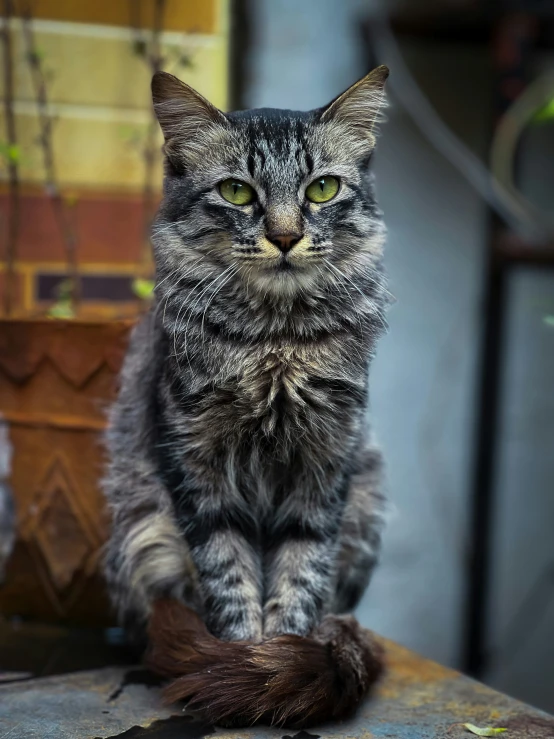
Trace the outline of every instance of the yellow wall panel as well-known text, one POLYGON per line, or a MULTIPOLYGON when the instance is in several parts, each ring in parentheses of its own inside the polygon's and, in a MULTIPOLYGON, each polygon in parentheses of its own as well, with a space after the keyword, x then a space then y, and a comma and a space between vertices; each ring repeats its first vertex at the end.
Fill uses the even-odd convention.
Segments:
MULTIPOLYGON (((135 13, 140 12, 141 24, 145 27, 153 27, 155 0, 34 0, 34 17, 41 19, 121 26, 131 25, 132 10, 131 3, 135 5, 135 13)), ((167 30, 186 31, 196 33, 212 33, 217 30, 218 18, 218 0, 165 0, 164 26, 167 30)))
MULTIPOLYGON (((48 91, 50 100, 55 103, 113 106, 120 108, 146 108, 150 106, 149 91, 151 73, 145 61, 134 53, 131 35, 122 37, 77 35, 42 30, 35 32, 37 46, 41 52, 43 64, 49 75, 48 91)), ((218 106, 225 107, 227 83, 227 45, 224 37, 203 37, 164 35, 163 55, 166 60, 165 69, 177 75, 196 88, 218 106), (191 67, 180 65, 178 59, 183 55, 191 60, 191 67)), ((30 101, 34 99, 30 71, 25 63, 15 65, 15 87, 17 100, 30 101)), ((15 58, 24 59, 23 39, 20 29, 15 28, 13 34, 15 58)), ((0 76, 0 94, 3 94, 3 76, 0 76)))
MULTIPOLYGON (((143 159, 136 146, 132 145, 126 140, 130 131, 117 121, 85 120, 84 119, 58 118, 54 131, 54 144, 57 173, 60 184, 66 187, 85 186, 106 190, 119 188, 141 190, 143 181, 143 159)), ((43 178, 41 154, 35 142, 39 133, 36 118, 29 116, 16 116, 21 150, 20 175, 23 182, 41 183, 43 178)), ((161 183, 161 156, 154 184, 159 187, 161 183)), ((145 125, 135 124, 133 128, 137 134, 144 133, 145 125)), ((5 123, 0 115, 0 127, 5 123)))
MULTIPOLYGON (((145 61, 133 51, 134 34, 129 29, 39 20, 35 25, 35 37, 44 67, 49 74, 48 91, 50 110, 56 121, 54 128, 54 151, 59 181, 62 186, 78 185, 99 188, 140 190, 143 185, 143 161, 140 149, 140 142, 151 119, 150 71, 145 61)), ((228 46, 226 18, 227 1, 218 0, 221 33, 213 36, 170 33, 162 34, 162 47, 165 69, 174 73, 196 88, 216 105, 226 110, 227 92, 228 46), (184 67, 178 60, 183 54, 190 58, 192 65, 184 67)), ((40 151, 37 144, 38 132, 37 111, 29 68, 25 60, 25 50, 20 21, 12 23, 14 56, 15 92, 14 108, 17 120, 18 142, 21 150, 20 177, 23 182, 40 183, 43 177, 40 151)), ((5 130, 2 105, 0 112, 0 133, 5 130)), ((5 168, 0 168, 0 181, 6 177, 5 168)), ((3 93, 3 75, 0 75, 0 97, 3 93)), ((159 172, 154 185, 160 187, 161 177, 159 172)))

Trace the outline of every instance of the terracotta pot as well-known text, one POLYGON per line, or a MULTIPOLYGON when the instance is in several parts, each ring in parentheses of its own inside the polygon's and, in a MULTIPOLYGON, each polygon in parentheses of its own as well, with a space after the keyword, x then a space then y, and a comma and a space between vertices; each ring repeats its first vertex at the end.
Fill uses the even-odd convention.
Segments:
POLYGON ((106 410, 113 397, 132 322, 105 322, 44 320, 0 320, 0 418, 7 423, 14 451, 9 482, 14 493, 17 525, 15 546, 6 567, 4 583, 0 588, 0 613, 41 620, 100 626, 113 623, 98 566, 109 525, 99 484, 104 458, 102 442, 106 410))

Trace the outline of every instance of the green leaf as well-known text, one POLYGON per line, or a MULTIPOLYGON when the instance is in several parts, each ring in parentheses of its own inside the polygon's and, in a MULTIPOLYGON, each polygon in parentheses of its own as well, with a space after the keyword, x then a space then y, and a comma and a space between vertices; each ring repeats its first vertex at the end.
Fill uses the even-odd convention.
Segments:
POLYGON ((548 121, 554 118, 554 99, 552 99, 536 112, 532 121, 542 123, 548 121))
POLYGON ((187 69, 192 69, 194 66, 191 56, 184 54, 178 58, 178 63, 182 68, 187 69))
POLYGON ((16 145, 9 145, 7 148, 7 157, 10 163, 16 163, 20 160, 20 156, 21 152, 20 147, 16 145))
POLYGON ((134 294, 142 300, 148 300, 152 298, 154 290, 154 281, 141 278, 137 278, 132 282, 132 287, 134 294))
POLYGON ((73 280, 70 278, 66 278, 57 284, 54 291, 57 298, 57 303, 69 303, 70 305, 73 291, 73 280))
POLYGON ((474 725, 470 723, 464 723, 464 727, 470 732, 479 736, 486 737, 491 737, 504 732, 508 730, 505 728, 497 728, 489 727, 481 728, 474 725))
POLYGON ((46 55, 44 49, 35 48, 28 52, 28 59, 31 64, 37 63, 38 64, 44 60, 46 55))
POLYGON ((545 325, 550 327, 554 327, 554 315, 547 315, 543 317, 543 321, 545 325))
POLYGON ((145 39, 136 39, 132 44, 133 53, 140 57, 146 57, 147 53, 147 45, 145 39))
POLYGON ((52 318, 63 319, 70 319, 75 317, 75 313, 70 303, 65 301, 60 301, 51 306, 51 307, 48 311, 48 316, 52 318))

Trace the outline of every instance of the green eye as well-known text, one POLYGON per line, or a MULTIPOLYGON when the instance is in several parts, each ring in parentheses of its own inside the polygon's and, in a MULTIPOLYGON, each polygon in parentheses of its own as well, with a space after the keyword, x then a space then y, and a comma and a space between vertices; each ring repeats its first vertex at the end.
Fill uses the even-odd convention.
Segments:
POLYGON ((340 183, 338 179, 329 175, 327 176, 321 177, 311 183, 306 189, 305 194, 307 199, 315 203, 321 203, 329 201, 339 192, 340 183))
POLYGON ((249 185, 241 181, 230 178, 220 183, 219 188, 220 193, 224 199, 233 204, 241 206, 251 203, 255 198, 255 190, 249 185))

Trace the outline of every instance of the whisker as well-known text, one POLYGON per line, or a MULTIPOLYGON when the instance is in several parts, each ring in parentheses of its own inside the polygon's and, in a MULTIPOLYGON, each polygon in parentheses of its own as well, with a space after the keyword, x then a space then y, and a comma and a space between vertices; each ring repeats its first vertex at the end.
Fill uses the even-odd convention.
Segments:
MULTIPOLYGON (((177 350, 177 333, 180 332, 180 326, 183 324, 179 324, 179 317, 184 306, 185 309, 185 317, 187 305, 184 300, 178 310, 173 329, 173 337, 174 355, 177 361, 178 366, 180 369, 180 365, 177 350)), ((193 291, 197 289, 201 284, 211 277, 211 275, 207 275, 198 282, 193 289, 193 291)))
POLYGON ((216 296, 221 290, 238 271, 240 267, 236 266, 235 270, 229 274, 227 278, 219 285, 211 297, 210 297, 202 315, 201 328, 201 336, 202 342, 204 339, 204 325, 207 311, 209 307, 212 303, 216 296))
POLYGON ((187 223, 187 220, 183 220, 179 221, 175 221, 170 223, 164 227, 156 227, 156 226, 152 228, 152 234, 155 235, 166 232, 170 230, 174 227, 179 225, 183 225, 187 223))
POLYGON ((235 269, 237 265, 231 265, 207 285, 190 307, 188 314, 189 316, 185 328, 183 332, 184 336, 184 345, 182 354, 184 354, 191 369, 190 359, 188 353, 188 345, 187 334, 189 325, 192 318, 194 309, 206 292, 223 277, 231 270, 235 269))
POLYGON ((324 261, 329 267, 335 271, 340 275, 361 295, 363 299, 366 303, 371 309, 372 315, 378 319, 384 329, 386 325, 379 313, 376 309, 375 303, 368 298, 357 285, 353 282, 341 271, 337 267, 331 263, 324 259, 324 261))
MULTIPOLYGON (((349 291, 346 288, 344 283, 340 277, 338 282, 339 286, 343 289, 343 291, 348 297, 352 305, 355 317, 356 317, 361 332, 363 335, 363 327, 359 313, 359 309, 356 306, 349 291)), ((327 267, 331 268, 333 266, 326 260, 323 260, 327 267)))

